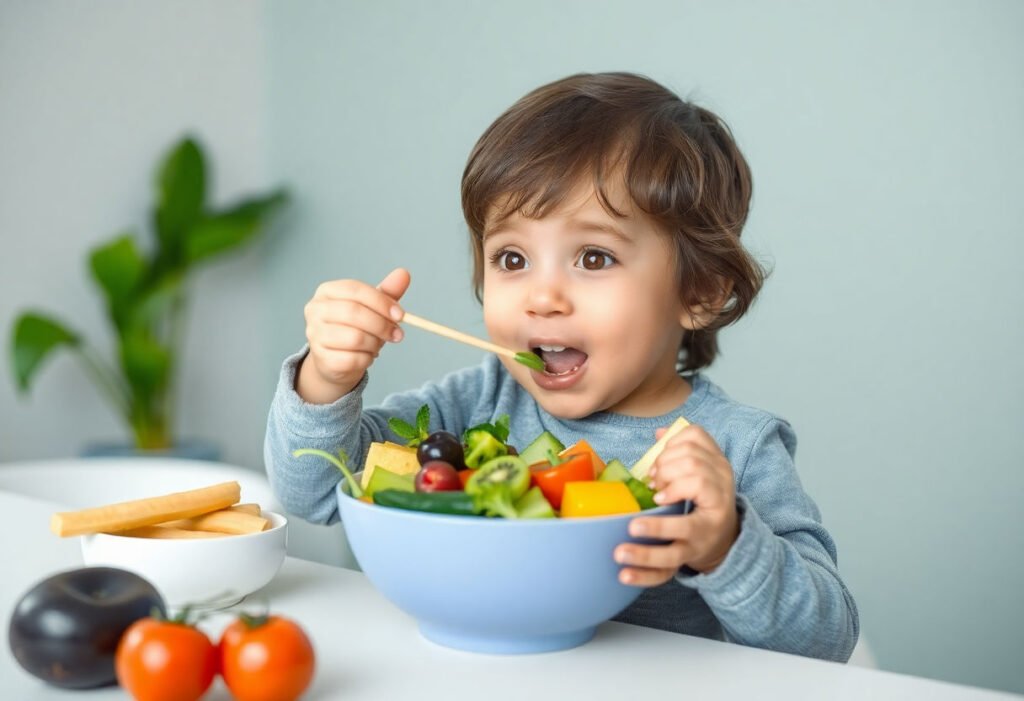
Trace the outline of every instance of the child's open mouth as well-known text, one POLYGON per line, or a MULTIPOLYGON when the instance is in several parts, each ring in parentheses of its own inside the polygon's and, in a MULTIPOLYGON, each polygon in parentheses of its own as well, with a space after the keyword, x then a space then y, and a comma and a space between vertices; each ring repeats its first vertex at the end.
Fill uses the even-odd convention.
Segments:
POLYGON ((578 349, 566 346, 542 344, 532 347, 533 352, 542 358, 545 364, 544 372, 532 371, 533 376, 538 385, 546 389, 564 389, 574 384, 579 378, 585 368, 588 357, 586 353, 578 349))

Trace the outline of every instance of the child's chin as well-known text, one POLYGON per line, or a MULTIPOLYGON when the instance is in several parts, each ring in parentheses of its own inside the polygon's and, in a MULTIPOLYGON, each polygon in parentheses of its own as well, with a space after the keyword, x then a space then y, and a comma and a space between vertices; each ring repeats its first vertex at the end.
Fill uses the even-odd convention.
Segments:
POLYGON ((531 395, 544 410, 551 415, 561 419, 571 420, 584 418, 601 409, 586 402, 580 401, 579 398, 559 397, 554 397, 536 387, 526 387, 531 395))

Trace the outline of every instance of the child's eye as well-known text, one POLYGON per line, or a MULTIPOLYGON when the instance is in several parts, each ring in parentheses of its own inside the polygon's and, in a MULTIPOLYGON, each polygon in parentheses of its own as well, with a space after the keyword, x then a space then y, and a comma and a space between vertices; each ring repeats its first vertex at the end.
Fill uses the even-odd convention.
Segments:
POLYGON ((578 266, 588 270, 601 270, 613 266, 617 262, 613 256, 599 249, 588 248, 582 252, 578 261, 578 266))
POLYGON ((527 266, 527 262, 524 256, 519 253, 505 249, 500 249, 490 256, 490 260, 491 264, 504 271, 513 272, 525 269, 527 266))

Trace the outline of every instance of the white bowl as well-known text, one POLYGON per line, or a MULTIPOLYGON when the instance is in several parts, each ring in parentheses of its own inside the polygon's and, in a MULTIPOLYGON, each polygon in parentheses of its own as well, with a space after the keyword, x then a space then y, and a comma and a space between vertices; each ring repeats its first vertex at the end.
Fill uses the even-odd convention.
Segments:
POLYGON ((85 565, 117 567, 137 573, 156 587, 170 608, 180 608, 186 604, 202 608, 218 608, 233 604, 269 583, 278 571, 285 557, 287 541, 287 518, 277 513, 265 511, 261 514, 270 520, 271 527, 262 532, 205 539, 164 539, 142 538, 103 534, 86 535, 80 540, 85 565))

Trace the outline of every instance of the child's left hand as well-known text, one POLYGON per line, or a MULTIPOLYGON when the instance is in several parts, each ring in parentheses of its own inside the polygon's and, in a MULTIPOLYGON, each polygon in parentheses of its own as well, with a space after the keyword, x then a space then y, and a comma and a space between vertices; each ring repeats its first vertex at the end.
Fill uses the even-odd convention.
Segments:
MULTIPOLYGON (((712 437, 700 426, 690 425, 669 441, 648 474, 658 493, 656 499, 662 505, 691 499, 695 507, 692 513, 681 516, 637 517, 631 521, 629 531, 631 536, 673 541, 664 545, 645 545, 625 543, 617 547, 614 554, 617 562, 626 566, 620 571, 619 578, 622 583, 635 586, 650 587, 669 581, 684 564, 699 572, 711 572, 724 560, 739 533, 733 472, 730 463, 712 437)), ((658 429, 659 437, 665 429, 658 429)))

